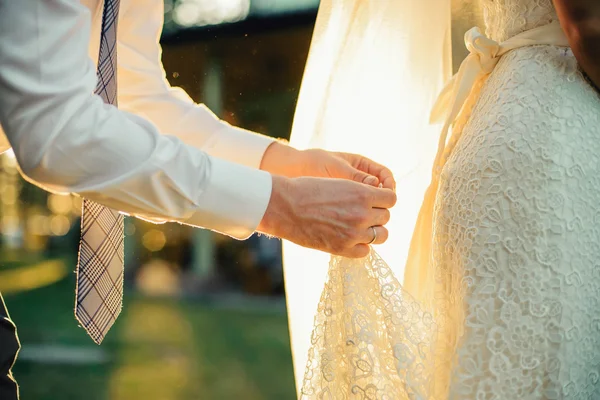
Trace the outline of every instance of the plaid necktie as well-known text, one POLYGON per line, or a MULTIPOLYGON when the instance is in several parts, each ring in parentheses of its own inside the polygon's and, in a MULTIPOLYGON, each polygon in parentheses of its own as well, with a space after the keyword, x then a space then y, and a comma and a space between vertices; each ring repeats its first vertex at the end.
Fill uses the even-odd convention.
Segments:
MULTIPOLYGON (((96 203, 84 199, 81 226, 81 238, 78 261, 75 316, 80 323, 95 342, 100 344, 120 313, 122 307, 123 285, 123 215, 96 203)), ((117 26, 120 0, 105 0, 103 12, 100 48, 97 71, 98 82, 95 91, 107 104, 117 105, 117 78, 116 74, 117 60, 117 26)))

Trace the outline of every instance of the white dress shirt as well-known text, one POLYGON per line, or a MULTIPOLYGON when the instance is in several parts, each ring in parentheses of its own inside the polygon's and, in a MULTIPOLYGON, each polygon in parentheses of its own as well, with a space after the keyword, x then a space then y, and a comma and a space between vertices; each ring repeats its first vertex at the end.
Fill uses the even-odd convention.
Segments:
POLYGON ((270 174, 258 169, 265 150, 273 139, 233 127, 220 120, 203 105, 195 104, 183 90, 170 87, 165 78, 158 41, 163 23, 163 0, 121 0, 118 34, 118 109, 104 104, 94 93, 103 4, 102 0, 0 0, 0 127, 0 152, 12 147, 22 172, 27 180, 50 191, 77 194, 130 215, 157 222, 175 221, 220 232, 242 240, 253 233, 262 218, 270 199, 272 182, 270 174))

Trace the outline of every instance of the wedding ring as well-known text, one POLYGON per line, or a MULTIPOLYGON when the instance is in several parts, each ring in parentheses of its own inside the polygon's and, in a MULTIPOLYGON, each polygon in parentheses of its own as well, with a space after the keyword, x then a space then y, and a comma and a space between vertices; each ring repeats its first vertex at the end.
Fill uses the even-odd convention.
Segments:
POLYGON ((376 241, 377 237, 377 232, 374 226, 369 227, 372 229, 373 233, 373 239, 368 243, 366 244, 370 245, 374 243, 376 241))

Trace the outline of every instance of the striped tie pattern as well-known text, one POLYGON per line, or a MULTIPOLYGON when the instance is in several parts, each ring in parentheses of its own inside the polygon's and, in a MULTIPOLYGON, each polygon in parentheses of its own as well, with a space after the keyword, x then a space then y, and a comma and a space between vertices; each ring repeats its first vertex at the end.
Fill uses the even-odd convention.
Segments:
MULTIPOLYGON (((124 240, 123 229, 124 215, 88 200, 84 199, 83 204, 81 227, 81 236, 77 272, 75 316, 93 340, 100 344, 120 313, 122 307, 123 285, 124 240)), ((104 4, 97 74, 98 80, 95 92, 108 104, 117 105, 117 32, 119 5, 120 0, 105 0, 104 4)))

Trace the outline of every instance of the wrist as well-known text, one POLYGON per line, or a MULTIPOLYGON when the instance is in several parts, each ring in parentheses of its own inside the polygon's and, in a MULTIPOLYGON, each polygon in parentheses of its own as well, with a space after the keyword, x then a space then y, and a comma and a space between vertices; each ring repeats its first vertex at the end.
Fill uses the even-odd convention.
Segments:
POLYGON ((286 141, 273 141, 267 148, 260 163, 260 169, 268 172, 272 174, 290 178, 297 177, 302 175, 301 166, 302 168, 302 156, 303 152, 288 145, 286 141))
POLYGON ((293 180, 284 176, 272 175, 272 185, 271 196, 266 210, 257 228, 257 231, 267 234, 279 237, 285 236, 285 229, 289 224, 293 210, 292 202, 293 180))

